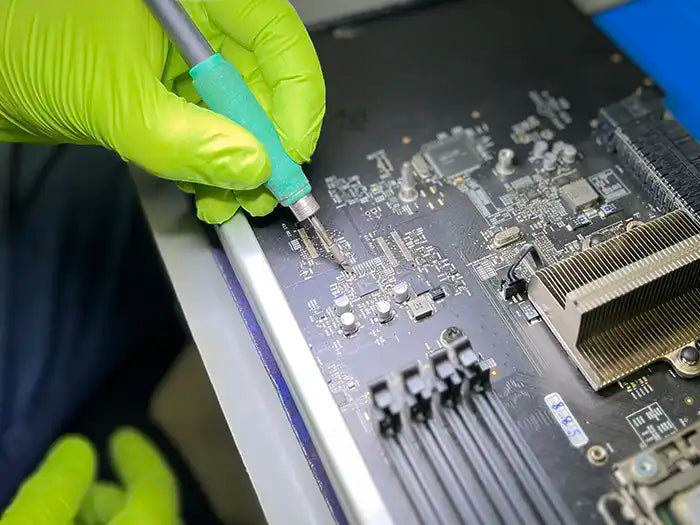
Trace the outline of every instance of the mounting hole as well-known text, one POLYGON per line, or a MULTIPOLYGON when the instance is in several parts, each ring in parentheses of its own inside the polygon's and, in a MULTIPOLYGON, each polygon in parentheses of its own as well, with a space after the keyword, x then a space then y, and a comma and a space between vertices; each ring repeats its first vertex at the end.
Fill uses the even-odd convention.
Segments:
POLYGON ((630 221, 625 225, 625 230, 628 232, 645 224, 643 221, 635 219, 634 219, 630 221))
POLYGON ((590 463, 594 465, 598 466, 602 465, 606 463, 608 458, 608 454, 607 450, 603 447, 599 445, 593 445, 588 449, 587 454, 587 458, 590 463))

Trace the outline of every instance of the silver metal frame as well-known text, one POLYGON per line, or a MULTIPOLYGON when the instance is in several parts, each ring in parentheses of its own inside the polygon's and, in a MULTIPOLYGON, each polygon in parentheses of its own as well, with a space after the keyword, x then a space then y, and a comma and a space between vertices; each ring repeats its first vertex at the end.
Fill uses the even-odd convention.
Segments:
POLYGON ((218 229, 220 239, 234 270, 241 283, 267 339, 283 372, 348 519, 351 523, 372 524, 382 524, 393 523, 388 510, 349 430, 331 394, 279 284, 245 216, 240 213, 218 229))
POLYGON ((267 522, 272 525, 330 525, 333 519, 275 389, 262 362, 234 299, 219 268, 202 225, 192 213, 188 196, 179 191, 172 183, 158 179, 137 168, 131 167, 141 202, 166 269, 234 440, 254 488, 267 522))

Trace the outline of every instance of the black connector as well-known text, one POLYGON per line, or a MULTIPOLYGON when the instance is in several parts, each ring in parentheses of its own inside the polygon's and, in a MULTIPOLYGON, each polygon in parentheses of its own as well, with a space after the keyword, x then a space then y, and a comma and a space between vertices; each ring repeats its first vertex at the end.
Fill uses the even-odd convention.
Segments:
POLYGON ((388 383, 385 379, 381 379, 372 384, 369 388, 373 403, 377 413, 377 420, 379 431, 382 435, 395 435, 399 433, 402 427, 401 420, 401 411, 399 402, 394 397, 389 387, 388 383))
POLYGON ((424 421, 432 418, 432 391, 423 378, 417 365, 414 365, 402 371, 401 375, 407 396, 406 401, 411 419, 415 421, 424 421))
POLYGON ((543 264, 542 260, 535 246, 531 244, 524 244, 513 263, 509 267, 504 278, 501 282, 500 290, 503 298, 509 301, 518 296, 523 296, 527 291, 527 283, 524 278, 520 277, 516 272, 517 268, 529 254, 534 262, 536 268, 541 268, 543 264))
POLYGON ((500 289, 501 295, 506 301, 510 301, 515 297, 524 295, 527 291, 527 282, 522 278, 517 278, 511 281, 506 279, 502 280, 500 289))
POLYGON ((436 377, 436 387, 440 404, 444 406, 454 406, 460 403, 462 399, 462 390, 463 380, 457 369, 450 359, 447 347, 434 353, 430 358, 433 370, 436 377))

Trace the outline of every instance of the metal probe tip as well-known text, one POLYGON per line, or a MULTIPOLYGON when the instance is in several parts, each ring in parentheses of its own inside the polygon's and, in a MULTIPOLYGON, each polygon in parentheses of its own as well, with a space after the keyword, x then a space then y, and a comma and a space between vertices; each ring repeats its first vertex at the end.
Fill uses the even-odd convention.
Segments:
POLYGON ((330 237, 325 228, 318 218, 314 215, 312 215, 307 218, 323 243, 325 247, 330 254, 333 260, 345 270, 345 271, 352 272, 352 267, 348 258, 342 251, 338 245, 330 237))

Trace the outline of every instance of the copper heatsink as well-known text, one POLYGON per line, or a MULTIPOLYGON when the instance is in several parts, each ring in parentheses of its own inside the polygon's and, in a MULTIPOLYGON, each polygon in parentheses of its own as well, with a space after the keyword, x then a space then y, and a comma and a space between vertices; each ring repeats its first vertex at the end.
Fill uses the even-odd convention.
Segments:
POLYGON ((536 272, 528 287, 529 298, 594 389, 598 390, 657 360, 667 360, 682 377, 700 376, 700 364, 681 359, 681 350, 696 343, 700 338, 700 222, 689 213, 679 209, 536 272))

